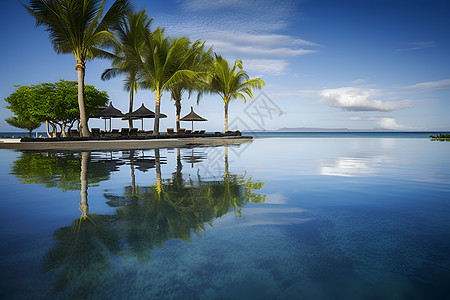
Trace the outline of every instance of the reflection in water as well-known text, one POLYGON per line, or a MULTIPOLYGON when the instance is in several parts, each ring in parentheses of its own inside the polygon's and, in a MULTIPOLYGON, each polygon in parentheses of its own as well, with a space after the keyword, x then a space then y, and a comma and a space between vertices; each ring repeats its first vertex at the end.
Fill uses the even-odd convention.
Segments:
POLYGON ((379 156, 375 156, 373 157, 338 157, 334 160, 322 162, 321 170, 321 174, 324 175, 336 176, 353 177, 364 175, 375 175, 383 162, 387 162, 387 158, 379 156))
POLYGON ((242 215, 242 208, 248 203, 264 203, 265 196, 255 192, 263 187, 264 182, 256 182, 245 175, 229 174, 228 151, 225 147, 224 172, 222 176, 204 178, 200 173, 187 179, 183 178, 181 150, 177 149, 176 168, 171 177, 166 179, 162 179, 161 164, 165 164, 165 158, 161 158, 160 149, 154 149, 154 157, 146 157, 138 151, 122 152, 122 159, 114 158, 112 154, 106 157, 88 152, 76 153, 24 153, 13 163, 12 172, 22 183, 34 183, 43 184, 47 187, 57 187, 63 190, 80 190, 81 198, 80 205, 81 217, 74 220, 72 225, 57 229, 53 236, 55 243, 48 251, 43 261, 45 273, 52 277, 56 276, 53 283, 53 293, 59 293, 64 297, 83 298, 101 291, 111 278, 111 255, 117 255, 124 258, 134 257, 141 262, 150 261, 150 251, 156 246, 162 248, 165 242, 172 239, 190 241, 192 233, 199 237, 205 234, 205 224, 212 225, 213 221, 231 211, 238 217, 242 215), (118 167, 125 164, 130 166, 131 176, 131 185, 125 187, 122 195, 108 193, 104 195, 109 206, 116 209, 113 215, 100 215, 89 212, 88 197, 88 187, 103 180, 109 180, 111 173, 117 171, 118 167), (136 169, 144 172, 155 168, 156 182, 147 186, 136 185, 135 173, 136 169))
MULTIPOLYGON (((76 190, 81 190, 81 185, 80 174, 82 159, 82 153, 51 153, 23 152, 19 158, 13 164, 11 170, 11 174, 15 175, 22 184, 43 184, 48 188, 57 187, 63 191, 76 190)), ((100 159, 96 157, 91 160, 89 152, 85 152, 85 161, 89 165, 86 172, 87 183, 91 185, 110 179, 111 172, 118 171, 118 167, 125 162, 115 159, 100 159)))
MULTIPOLYGON (((207 158, 207 157, 206 153, 198 149, 194 149, 193 147, 189 153, 183 156, 183 161, 187 162, 187 163, 191 164, 191 168, 195 167, 194 166, 194 164, 201 162, 207 158)), ((180 153, 176 154, 179 155, 179 154, 180 153)))

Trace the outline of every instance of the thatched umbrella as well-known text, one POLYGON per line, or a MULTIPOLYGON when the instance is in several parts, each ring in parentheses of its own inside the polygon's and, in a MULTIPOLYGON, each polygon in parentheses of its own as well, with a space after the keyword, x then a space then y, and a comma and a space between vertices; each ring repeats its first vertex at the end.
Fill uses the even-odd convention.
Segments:
POLYGON ((124 114, 119 110, 112 105, 112 101, 107 107, 94 116, 94 118, 101 118, 105 120, 105 132, 106 130, 106 120, 109 119, 110 121, 110 131, 111 129, 111 119, 114 118, 119 118, 124 116, 124 114))
MULTIPOLYGON (((143 129, 143 119, 146 118, 155 118, 155 113, 144 106, 144 104, 142 104, 138 109, 130 113, 126 113, 122 119, 124 120, 133 119, 133 120, 137 119, 141 119, 142 121, 142 131, 143 129)), ((167 115, 161 113, 160 116, 160 118, 167 118, 167 115)))
POLYGON ((200 116, 193 111, 193 107, 191 105, 191 112, 189 113, 185 116, 180 119, 182 121, 191 121, 192 123, 192 132, 193 130, 193 122, 196 121, 206 121, 208 120, 200 116))

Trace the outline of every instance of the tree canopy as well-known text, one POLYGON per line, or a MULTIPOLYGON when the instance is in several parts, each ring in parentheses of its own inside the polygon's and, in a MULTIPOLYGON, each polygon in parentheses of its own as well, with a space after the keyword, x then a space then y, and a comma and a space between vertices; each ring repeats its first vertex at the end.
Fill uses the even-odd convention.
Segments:
POLYGON ((5 121, 10 125, 17 128, 29 130, 29 135, 31 138, 32 131, 37 128, 43 123, 33 118, 29 118, 17 117, 13 116, 13 117, 6 118, 5 121))
MULTIPOLYGON (((79 118, 77 82, 61 80, 55 83, 42 83, 34 85, 24 86, 16 86, 17 90, 4 99, 9 104, 8 108, 20 119, 35 120, 39 122, 48 122, 53 128, 53 135, 60 134, 65 135, 67 130, 69 130, 79 118)), ((109 97, 106 92, 97 90, 94 86, 85 85, 86 111, 88 116, 92 116, 98 112, 98 107, 107 104, 109 97)))

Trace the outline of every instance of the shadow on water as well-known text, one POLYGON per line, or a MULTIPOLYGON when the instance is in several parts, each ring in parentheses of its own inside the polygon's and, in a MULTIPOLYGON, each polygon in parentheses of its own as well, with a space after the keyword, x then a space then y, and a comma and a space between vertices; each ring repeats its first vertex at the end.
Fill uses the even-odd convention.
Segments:
POLYGON ((200 171, 194 176, 182 178, 183 160, 192 165, 207 157, 199 151, 191 150, 192 157, 186 156, 182 157, 180 149, 176 149, 176 168, 170 178, 164 179, 161 173, 161 165, 166 163, 165 157, 161 157, 159 149, 154 149, 154 156, 145 156, 144 151, 133 151, 123 152, 120 159, 89 152, 73 153, 40 153, 24 152, 14 163, 11 171, 22 184, 42 184, 46 187, 57 187, 63 191, 80 190, 81 201, 79 207, 81 214, 71 225, 57 229, 53 235, 54 245, 50 247, 43 259, 43 272, 52 282, 53 294, 67 298, 90 298, 102 291, 107 284, 114 280, 111 270, 114 268, 114 260, 118 258, 134 258, 141 263, 150 261, 152 249, 156 247, 163 248, 166 241, 174 239, 191 241, 192 235, 199 237, 206 236, 205 226, 211 225, 215 219, 232 212, 239 218, 242 214, 242 208, 249 203, 263 203, 266 196, 255 192, 263 187, 264 182, 256 182, 244 174, 238 175, 229 173, 228 147, 225 147, 223 175, 212 177, 202 177, 200 171), (103 194, 107 204, 115 209, 113 214, 101 215, 89 211, 88 188, 110 179, 112 173, 118 171, 120 166, 128 165, 130 169, 131 185, 125 186, 122 195, 107 193, 103 194), (144 173, 154 169, 156 180, 148 186, 136 185, 136 169, 144 173))

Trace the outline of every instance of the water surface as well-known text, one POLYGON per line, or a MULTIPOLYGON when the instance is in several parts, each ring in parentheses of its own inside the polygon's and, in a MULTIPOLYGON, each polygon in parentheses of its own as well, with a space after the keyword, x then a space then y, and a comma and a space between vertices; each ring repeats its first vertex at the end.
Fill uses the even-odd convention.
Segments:
POLYGON ((1 298, 46 299, 50 298, 123 299, 191 298, 204 299, 404 299, 447 298, 450 292, 450 226, 448 220, 450 212, 450 143, 432 142, 424 138, 294 138, 275 137, 259 139, 239 147, 216 147, 107 152, 18 152, 0 150, 1 202, 0 294, 1 298))

